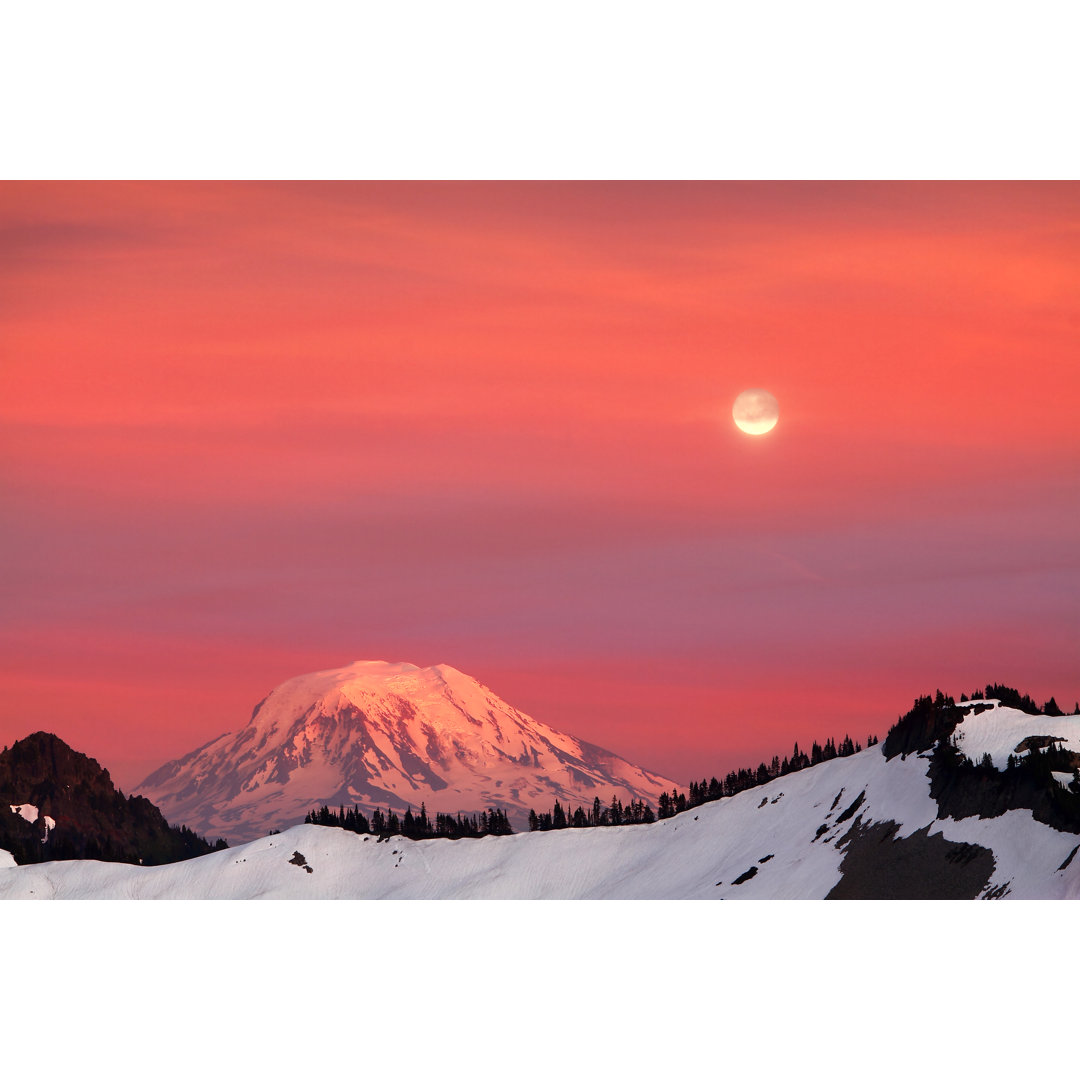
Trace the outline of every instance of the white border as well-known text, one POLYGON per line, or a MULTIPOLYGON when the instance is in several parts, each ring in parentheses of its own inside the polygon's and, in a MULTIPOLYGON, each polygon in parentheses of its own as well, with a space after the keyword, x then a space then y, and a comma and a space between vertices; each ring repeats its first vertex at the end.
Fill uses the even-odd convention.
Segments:
POLYGON ((1031 0, 1022 7, 993 0, 795 3, 550 1, 540 6, 494 0, 412 0, 408 4, 223 0, 171 3, 59 0, 40 6, 5 0, 0 7, 0 175, 9 178, 328 178, 772 178, 1076 178, 1073 106, 1079 97, 1070 4, 1031 0))

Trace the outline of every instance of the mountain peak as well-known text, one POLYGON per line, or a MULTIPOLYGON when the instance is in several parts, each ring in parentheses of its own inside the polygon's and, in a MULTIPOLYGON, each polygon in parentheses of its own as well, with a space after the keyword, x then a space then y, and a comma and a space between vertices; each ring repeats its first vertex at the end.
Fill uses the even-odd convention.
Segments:
POLYGON ((612 753, 559 732, 513 708, 477 680, 445 663, 422 668, 410 663, 364 660, 291 678, 272 690, 256 707, 250 723, 236 733, 228 733, 154 772, 136 789, 162 806, 173 819, 239 840, 299 822, 316 805, 356 805, 365 810, 427 806, 430 813, 473 813, 496 806, 522 826, 530 809, 548 810, 556 799, 565 804, 591 805, 594 798, 655 801, 675 783, 635 766, 612 753))
POLYGON ((37 731, 0 752, 0 847, 11 852, 19 862, 74 858, 153 863, 173 861, 208 852, 211 845, 184 830, 172 829, 153 803, 138 797, 126 797, 114 787, 108 772, 97 761, 74 749, 53 733, 37 731))

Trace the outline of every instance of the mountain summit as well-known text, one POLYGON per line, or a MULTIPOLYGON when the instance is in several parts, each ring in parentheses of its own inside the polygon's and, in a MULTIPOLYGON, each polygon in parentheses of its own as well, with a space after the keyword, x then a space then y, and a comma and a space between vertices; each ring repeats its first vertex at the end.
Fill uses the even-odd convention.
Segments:
POLYGON ((505 810, 519 828, 530 809, 549 809, 554 801, 578 805, 640 798, 653 804, 674 782, 635 766, 608 751, 555 730, 516 710, 474 679, 445 664, 422 668, 406 663, 358 661, 345 666, 293 678, 278 686, 256 707, 249 723, 158 769, 136 788, 174 820, 239 842, 297 823, 316 805, 403 809, 427 804, 428 813, 473 813, 492 806, 505 810))

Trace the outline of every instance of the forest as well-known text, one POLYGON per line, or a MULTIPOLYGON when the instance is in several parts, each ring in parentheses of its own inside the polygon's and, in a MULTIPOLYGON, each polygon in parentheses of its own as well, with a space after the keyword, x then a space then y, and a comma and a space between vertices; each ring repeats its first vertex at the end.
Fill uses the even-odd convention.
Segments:
POLYGON ((432 820, 427 813, 426 806, 423 802, 418 813, 414 815, 410 806, 402 817, 388 807, 386 813, 378 809, 374 810, 370 819, 355 806, 346 811, 342 805, 336 813, 326 806, 313 810, 306 815, 303 823, 342 828, 360 834, 373 834, 380 837, 399 836, 415 840, 438 838, 459 839, 465 837, 477 838, 489 835, 510 835, 513 831, 504 810, 493 807, 474 816, 437 813, 432 820))

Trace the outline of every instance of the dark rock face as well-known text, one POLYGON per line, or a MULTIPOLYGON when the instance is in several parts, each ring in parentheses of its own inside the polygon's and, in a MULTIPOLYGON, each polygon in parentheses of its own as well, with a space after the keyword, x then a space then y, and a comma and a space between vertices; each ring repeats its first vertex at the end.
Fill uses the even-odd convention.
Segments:
POLYGON ((856 798, 836 819, 835 824, 840 824, 852 818, 862 805, 865 799, 866 793, 864 789, 856 798))
POLYGON ((17 863, 73 859, 94 859, 152 865, 182 860, 214 850, 210 844, 186 828, 172 828, 151 801, 138 796, 126 797, 115 788, 107 771, 94 760, 74 750, 53 734, 38 732, 18 741, 0 755, 0 848, 10 851, 17 863), (11 811, 12 804, 36 806, 39 814, 33 823, 11 811), (55 827, 47 830, 44 819, 47 815, 55 821, 55 827))
POLYGON ((1031 735, 1020 741, 1014 749, 1014 753, 1019 754, 1032 751, 1049 750, 1051 759, 1059 770, 1066 771, 1080 768, 1080 753, 1064 748, 1065 739, 1059 736, 1039 735, 1031 735))
POLYGON ((843 877, 825 898, 855 900, 976 899, 987 886, 996 865, 992 852, 977 845, 948 841, 939 834, 929 835, 929 825, 905 838, 895 838, 899 825, 891 821, 862 825, 860 816, 848 833, 837 842, 837 848, 846 851, 841 867, 843 877))

